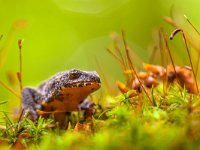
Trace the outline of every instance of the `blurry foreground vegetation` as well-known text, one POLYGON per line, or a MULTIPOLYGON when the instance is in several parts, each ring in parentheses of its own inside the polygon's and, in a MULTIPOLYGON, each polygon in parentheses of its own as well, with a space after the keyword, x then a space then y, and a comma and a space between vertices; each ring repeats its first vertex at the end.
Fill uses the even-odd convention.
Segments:
POLYGON ((128 98, 128 93, 115 98, 107 96, 104 101, 106 102, 102 108, 98 110, 92 121, 84 124, 79 123, 75 126, 70 126, 67 131, 62 131, 58 129, 49 129, 48 126, 53 121, 40 118, 37 124, 34 123, 26 119, 17 124, 12 123, 7 119, 7 129, 0 132, 1 135, 0 142, 1 147, 5 148, 9 148, 8 144, 13 144, 12 149, 21 149, 24 147, 29 147, 29 149, 159 149, 200 149, 200 118, 199 114, 200 110, 200 100, 198 96, 188 94, 184 89, 180 91, 176 85, 172 85, 166 97, 166 109, 161 108, 163 105, 164 100, 162 96, 163 95, 161 86, 155 89, 154 88, 154 93, 151 98, 154 98, 156 102, 156 106, 151 106, 144 93, 140 98, 128 98))

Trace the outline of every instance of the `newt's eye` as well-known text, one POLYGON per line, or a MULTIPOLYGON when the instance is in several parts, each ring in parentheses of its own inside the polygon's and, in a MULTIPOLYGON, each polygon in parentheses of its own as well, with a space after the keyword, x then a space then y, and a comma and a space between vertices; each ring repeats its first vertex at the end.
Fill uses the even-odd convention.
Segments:
POLYGON ((75 71, 71 71, 70 73, 69 71, 69 78, 70 80, 74 80, 80 77, 81 74, 79 72, 75 71))

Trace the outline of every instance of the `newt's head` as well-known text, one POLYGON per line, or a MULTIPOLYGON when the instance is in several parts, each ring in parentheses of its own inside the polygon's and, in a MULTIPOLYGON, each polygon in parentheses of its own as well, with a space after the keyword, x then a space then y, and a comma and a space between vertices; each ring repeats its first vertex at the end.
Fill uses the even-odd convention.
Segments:
POLYGON ((86 93, 89 94, 95 91, 100 88, 100 82, 101 84, 100 78, 96 71, 90 71, 92 72, 87 71, 83 71, 76 69, 72 69, 67 72, 64 73, 61 78, 63 86, 62 88, 66 90, 73 89, 75 91, 76 91, 75 89, 83 91, 80 94, 86 93))
POLYGON ((76 87, 80 87, 89 86, 93 84, 97 84, 95 85, 100 86, 100 78, 96 71, 90 71, 92 72, 87 71, 83 71, 76 69, 72 69, 68 71, 64 76, 66 76, 67 79, 65 79, 66 82, 64 84, 65 87, 69 87, 71 88, 76 87))

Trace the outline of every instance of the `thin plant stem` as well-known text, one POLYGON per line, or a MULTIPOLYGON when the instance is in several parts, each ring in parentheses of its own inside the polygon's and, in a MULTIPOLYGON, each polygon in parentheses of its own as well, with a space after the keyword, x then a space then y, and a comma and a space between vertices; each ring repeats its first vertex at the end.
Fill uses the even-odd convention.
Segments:
POLYGON ((195 72, 194 73, 194 68, 192 62, 191 57, 187 43, 185 35, 182 29, 175 29, 172 33, 170 37, 171 41, 177 33, 181 32, 182 34, 183 39, 186 47, 186 49, 188 56, 189 60, 192 70, 193 75, 195 80, 195 84, 197 89, 198 95, 199 93, 199 91, 197 82, 195 72))
MULTIPOLYGON (((198 30, 192 23, 185 14, 184 16, 186 19, 186 20, 193 28, 197 33, 200 37, 200 32, 198 30)), ((199 67, 200 56, 200 52, 198 50, 198 57, 195 71, 196 76, 197 76, 199 67)))
POLYGON ((164 64, 164 56, 163 52, 164 52, 163 48, 162 39, 162 29, 160 29, 158 33, 159 37, 159 46, 161 58, 161 66, 163 67, 162 70, 162 74, 165 76, 162 77, 163 85, 163 92, 164 104, 165 110, 166 108, 166 96, 167 82, 167 77, 165 73, 164 72, 165 65, 164 64))
POLYGON ((121 61, 124 67, 124 70, 128 69, 127 68, 127 64, 123 57, 123 56, 119 48, 117 43, 115 41, 114 45, 115 49, 118 53, 121 59, 121 61))
POLYGON ((111 89, 109 85, 109 83, 104 73, 103 74, 103 70, 102 67, 101 67, 99 62, 96 56, 95 58, 97 67, 101 74, 104 81, 105 85, 107 88, 107 89, 111 89))
POLYGON ((177 80, 177 72, 176 71, 174 62, 172 56, 168 43, 166 35, 162 30, 162 33, 164 38, 166 49, 168 53, 173 67, 176 77, 177 80))
POLYGON ((22 44, 23 40, 20 39, 18 42, 19 52, 19 58, 20 64, 19 69, 19 73, 17 73, 19 82, 20 84, 20 93, 21 93, 23 88, 22 79, 22 44))
POLYGON ((185 14, 184 16, 189 24, 190 24, 197 33, 200 37, 200 33, 197 29, 191 22, 187 17, 185 14))
POLYGON ((106 48, 109 53, 117 60, 122 67, 124 69, 125 69, 123 64, 119 58, 108 48, 106 48))
POLYGON ((153 50, 150 56, 149 63, 151 64, 153 61, 155 57, 155 55, 157 51, 157 47, 155 46, 153 49, 153 50))
POLYGON ((0 79, 0 84, 10 92, 18 98, 20 98, 20 95, 17 93, 7 85, 2 81, 0 79))
MULTIPOLYGON (((136 77, 139 82, 139 83, 146 95, 150 103, 153 105, 153 103, 147 92, 142 84, 142 83, 139 78, 135 69, 133 66, 130 56, 128 48, 126 42, 125 38, 125 34, 123 30, 122 31, 122 35, 124 46, 126 53, 126 54, 128 61, 130 69, 133 70, 134 73, 136 77)), ((132 73, 133 79, 134 77, 132 73)))
POLYGON ((198 52, 198 56, 196 66, 195 73, 197 77, 199 67, 200 57, 200 52, 198 52))

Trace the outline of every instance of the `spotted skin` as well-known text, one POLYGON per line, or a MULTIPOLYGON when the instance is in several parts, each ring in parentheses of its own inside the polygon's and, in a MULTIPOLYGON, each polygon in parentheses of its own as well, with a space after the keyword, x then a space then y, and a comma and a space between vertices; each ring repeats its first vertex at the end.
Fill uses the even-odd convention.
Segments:
POLYGON ((66 117, 69 112, 81 110, 85 110, 94 104, 93 102, 87 100, 84 102, 88 95, 92 93, 100 88, 100 78, 98 74, 94 71, 91 72, 83 71, 76 69, 72 69, 65 72, 61 72, 55 75, 48 80, 44 82, 37 88, 33 88, 27 87, 22 90, 22 99, 23 107, 25 111, 25 114, 28 114, 28 117, 36 122, 40 116, 45 117, 49 117, 49 115, 53 114, 55 120, 59 122, 60 126, 64 126, 66 123, 66 117))

